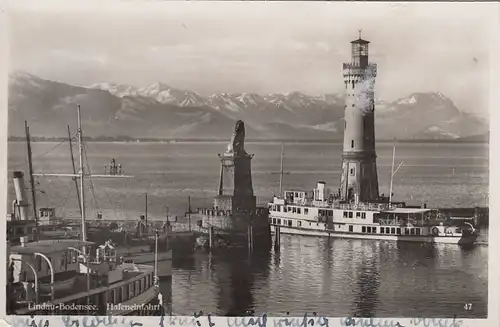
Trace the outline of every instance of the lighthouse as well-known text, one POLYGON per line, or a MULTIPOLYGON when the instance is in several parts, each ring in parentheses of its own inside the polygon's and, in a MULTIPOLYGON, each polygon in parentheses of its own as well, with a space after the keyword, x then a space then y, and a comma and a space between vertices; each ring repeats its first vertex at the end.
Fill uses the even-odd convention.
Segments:
POLYGON ((361 38, 361 31, 359 31, 359 38, 351 42, 351 62, 343 64, 343 73, 345 88, 345 102, 344 133, 340 195, 341 199, 347 201, 366 202, 377 201, 379 197, 379 192, 376 161, 374 116, 374 89, 377 67, 375 63, 369 63, 369 42, 361 38))

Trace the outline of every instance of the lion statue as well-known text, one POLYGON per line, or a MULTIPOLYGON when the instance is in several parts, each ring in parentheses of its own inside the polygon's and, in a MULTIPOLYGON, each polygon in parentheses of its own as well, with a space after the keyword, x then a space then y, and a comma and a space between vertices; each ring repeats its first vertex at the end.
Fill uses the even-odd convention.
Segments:
POLYGON ((229 143, 227 147, 226 153, 230 153, 235 155, 236 156, 242 156, 247 155, 247 154, 244 148, 245 131, 244 122, 240 120, 239 119, 236 123, 234 132, 229 143))

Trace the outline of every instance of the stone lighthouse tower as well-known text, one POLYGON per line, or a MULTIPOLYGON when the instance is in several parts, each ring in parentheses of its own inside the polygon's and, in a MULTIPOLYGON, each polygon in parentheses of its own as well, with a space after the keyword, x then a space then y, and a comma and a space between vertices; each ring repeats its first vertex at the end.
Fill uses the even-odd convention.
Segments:
POLYGON ((374 87, 377 70, 376 64, 368 62, 368 55, 369 41, 363 40, 359 30, 359 38, 351 42, 351 63, 343 63, 343 74, 345 86, 345 116, 341 183, 340 194, 341 200, 367 202, 379 200, 379 191, 376 162, 374 116, 374 87))

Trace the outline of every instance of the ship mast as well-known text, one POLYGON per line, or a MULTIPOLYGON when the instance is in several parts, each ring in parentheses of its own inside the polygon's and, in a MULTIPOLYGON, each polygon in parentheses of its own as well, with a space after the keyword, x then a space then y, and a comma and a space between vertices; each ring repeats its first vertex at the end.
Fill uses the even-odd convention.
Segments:
MULTIPOLYGON (((68 132, 68 136, 70 151, 71 158, 73 170, 74 175, 75 174, 77 173, 76 170, 75 162, 73 153, 72 140, 70 129, 69 125, 67 126, 68 132)), ((75 177, 73 177, 73 179, 75 183, 76 190, 78 199, 79 199, 80 199, 78 184, 77 178, 75 177)), ((80 215, 82 211, 82 204, 80 201, 80 200, 78 202, 80 211, 80 215)))
POLYGON ((389 206, 391 205, 392 199, 392 195, 393 181, 394 173, 395 155, 396 148, 394 145, 393 150, 392 162, 391 171, 390 185, 389 194, 389 206))
POLYGON ((392 203, 393 177, 402 166, 404 163, 404 161, 401 162, 395 170, 394 168, 395 162, 395 158, 396 146, 394 146, 393 149, 392 165, 391 172, 390 184, 389 197, 389 207, 390 207, 392 203))
POLYGON ((87 239, 86 230, 86 224, 85 217, 86 213, 85 206, 85 200, 84 177, 84 173, 83 150, 83 135, 81 123, 81 114, 80 105, 77 105, 78 127, 78 135, 79 157, 79 163, 80 193, 81 212, 82 226, 82 240, 84 244, 83 247, 83 254, 86 255, 86 248, 85 243, 87 239))
MULTIPOLYGON (((282 197, 283 195, 283 185, 284 175, 286 175, 290 174, 289 172, 285 172, 284 169, 284 144, 283 142, 281 147, 280 164, 280 172, 278 173, 280 175, 279 186, 279 197, 282 197)), ((274 172, 270 174, 278 174, 274 172)))
POLYGON ((78 131, 79 160, 79 172, 70 174, 52 173, 44 173, 32 174, 35 176, 46 176, 69 177, 76 178, 80 179, 80 195, 81 213, 82 227, 81 225, 82 232, 83 254, 86 255, 86 243, 87 239, 86 230, 86 219, 85 200, 84 177, 111 178, 133 178, 133 176, 117 175, 92 175, 88 173, 86 174, 84 170, 84 156, 83 133, 82 126, 80 105, 77 105, 78 131))
POLYGON ((282 142, 281 154, 280 171, 280 186, 279 193, 281 197, 283 194, 283 176, 284 172, 283 170, 284 152, 284 145, 282 142))
POLYGON ((36 227, 36 239, 38 242, 39 238, 39 223, 37 215, 36 197, 36 193, 34 180, 33 176, 32 155, 31 143, 29 129, 27 122, 26 120, 25 123, 25 128, 27 148, 28 159, 29 167, 30 183, 32 196, 33 208, 33 217, 35 221, 36 227))

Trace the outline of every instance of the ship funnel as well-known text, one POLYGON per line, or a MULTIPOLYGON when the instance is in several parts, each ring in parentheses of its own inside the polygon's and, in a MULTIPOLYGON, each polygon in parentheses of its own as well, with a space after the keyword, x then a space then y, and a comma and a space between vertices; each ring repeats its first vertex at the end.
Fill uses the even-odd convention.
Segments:
POLYGON ((317 184, 316 193, 315 191, 316 199, 314 200, 320 201, 324 201, 325 199, 325 182, 321 181, 320 180, 317 184))
POLYGON ((23 172, 19 171, 14 171, 13 174, 14 187, 15 189, 17 203, 16 205, 18 209, 16 214, 15 212, 16 219, 23 220, 28 220, 28 216, 27 211, 28 207, 28 203, 25 190, 24 180, 24 176, 23 172))

